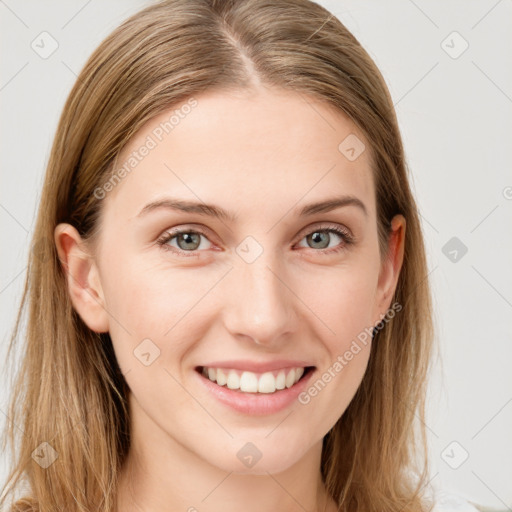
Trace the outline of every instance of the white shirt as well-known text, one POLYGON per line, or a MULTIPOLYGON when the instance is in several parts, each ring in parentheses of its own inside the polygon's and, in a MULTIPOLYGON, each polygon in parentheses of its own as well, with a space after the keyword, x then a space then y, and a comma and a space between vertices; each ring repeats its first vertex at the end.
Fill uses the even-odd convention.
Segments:
POLYGON ((471 504, 463 497, 453 492, 448 491, 436 490, 434 494, 434 507, 431 512, 480 512, 475 506, 471 504))

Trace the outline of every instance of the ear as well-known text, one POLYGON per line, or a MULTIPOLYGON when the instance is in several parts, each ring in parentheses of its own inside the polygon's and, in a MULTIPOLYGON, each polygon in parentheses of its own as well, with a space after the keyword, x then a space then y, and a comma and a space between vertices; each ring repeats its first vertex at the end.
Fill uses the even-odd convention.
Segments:
POLYGON ((401 215, 395 215, 391 222, 391 231, 388 238, 388 256, 382 264, 377 287, 376 307, 378 316, 374 321, 374 325, 377 325, 390 307, 392 298, 395 292, 399 276, 403 261, 405 240, 406 219, 401 215))
POLYGON ((78 231, 71 224, 61 223, 54 229, 54 239, 62 267, 66 275, 68 292, 74 308, 88 327, 95 332, 109 332, 109 316, 105 308, 105 301, 97 267, 92 257, 87 251, 78 231))

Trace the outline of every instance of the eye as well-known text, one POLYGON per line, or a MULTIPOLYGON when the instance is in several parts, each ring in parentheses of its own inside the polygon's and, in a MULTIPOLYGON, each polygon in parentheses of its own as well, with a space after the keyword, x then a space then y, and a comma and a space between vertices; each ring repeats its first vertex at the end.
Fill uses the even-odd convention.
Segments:
POLYGON ((348 245, 354 243, 354 238, 348 230, 336 225, 332 225, 328 226, 323 226, 314 230, 309 232, 302 240, 306 240, 306 244, 312 244, 305 247, 316 249, 320 249, 323 252, 328 254, 346 249, 348 245), (342 244, 331 245, 333 234, 342 240, 342 244))
POLYGON ((157 240, 157 244, 165 250, 169 250, 177 253, 181 256, 198 256, 195 251, 198 251, 201 247, 201 236, 208 240, 205 234, 200 231, 188 229, 182 229, 180 230, 175 230, 171 232, 166 232, 161 238, 157 240), (177 247, 170 244, 175 239, 177 247))
MULTIPOLYGON (((301 240, 307 240, 305 242, 313 245, 308 247, 314 249, 320 249, 316 252, 328 253, 326 254, 337 252, 345 249, 355 241, 353 235, 347 230, 337 225, 330 225, 321 227, 309 232, 301 240), (333 235, 343 241, 333 247, 331 243, 333 235)), ((208 249, 201 241, 202 237, 209 241, 205 233, 199 230, 185 229, 182 228, 167 232, 156 242, 162 249, 171 251, 181 256, 189 257, 192 256, 199 256, 198 252, 202 249, 208 249), (175 241, 176 245, 171 244, 175 241)))

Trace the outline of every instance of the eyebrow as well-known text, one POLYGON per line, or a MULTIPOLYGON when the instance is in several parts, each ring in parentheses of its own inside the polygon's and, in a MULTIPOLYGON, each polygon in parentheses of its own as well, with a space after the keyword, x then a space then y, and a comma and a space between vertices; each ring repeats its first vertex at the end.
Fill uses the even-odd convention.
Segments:
MULTIPOLYGON (((237 221, 237 216, 216 205, 173 198, 169 197, 154 201, 144 206, 137 216, 140 217, 145 215, 152 211, 163 209, 167 209, 196 214, 227 220, 233 222, 237 221)), ((344 196, 336 197, 307 205, 295 213, 300 217, 310 216, 319 213, 323 213, 347 206, 356 206, 368 217, 368 212, 363 202, 355 196, 346 195, 344 196)))

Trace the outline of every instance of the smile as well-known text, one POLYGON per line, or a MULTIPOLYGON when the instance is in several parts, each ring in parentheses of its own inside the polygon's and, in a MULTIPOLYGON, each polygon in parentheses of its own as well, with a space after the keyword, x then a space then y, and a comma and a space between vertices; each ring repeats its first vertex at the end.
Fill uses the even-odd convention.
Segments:
POLYGON ((259 373, 248 371, 243 371, 232 369, 205 367, 199 367, 198 370, 206 378, 220 386, 224 386, 232 390, 238 390, 245 393, 263 393, 270 394, 282 390, 290 388, 298 382, 312 367, 297 367, 259 373))

